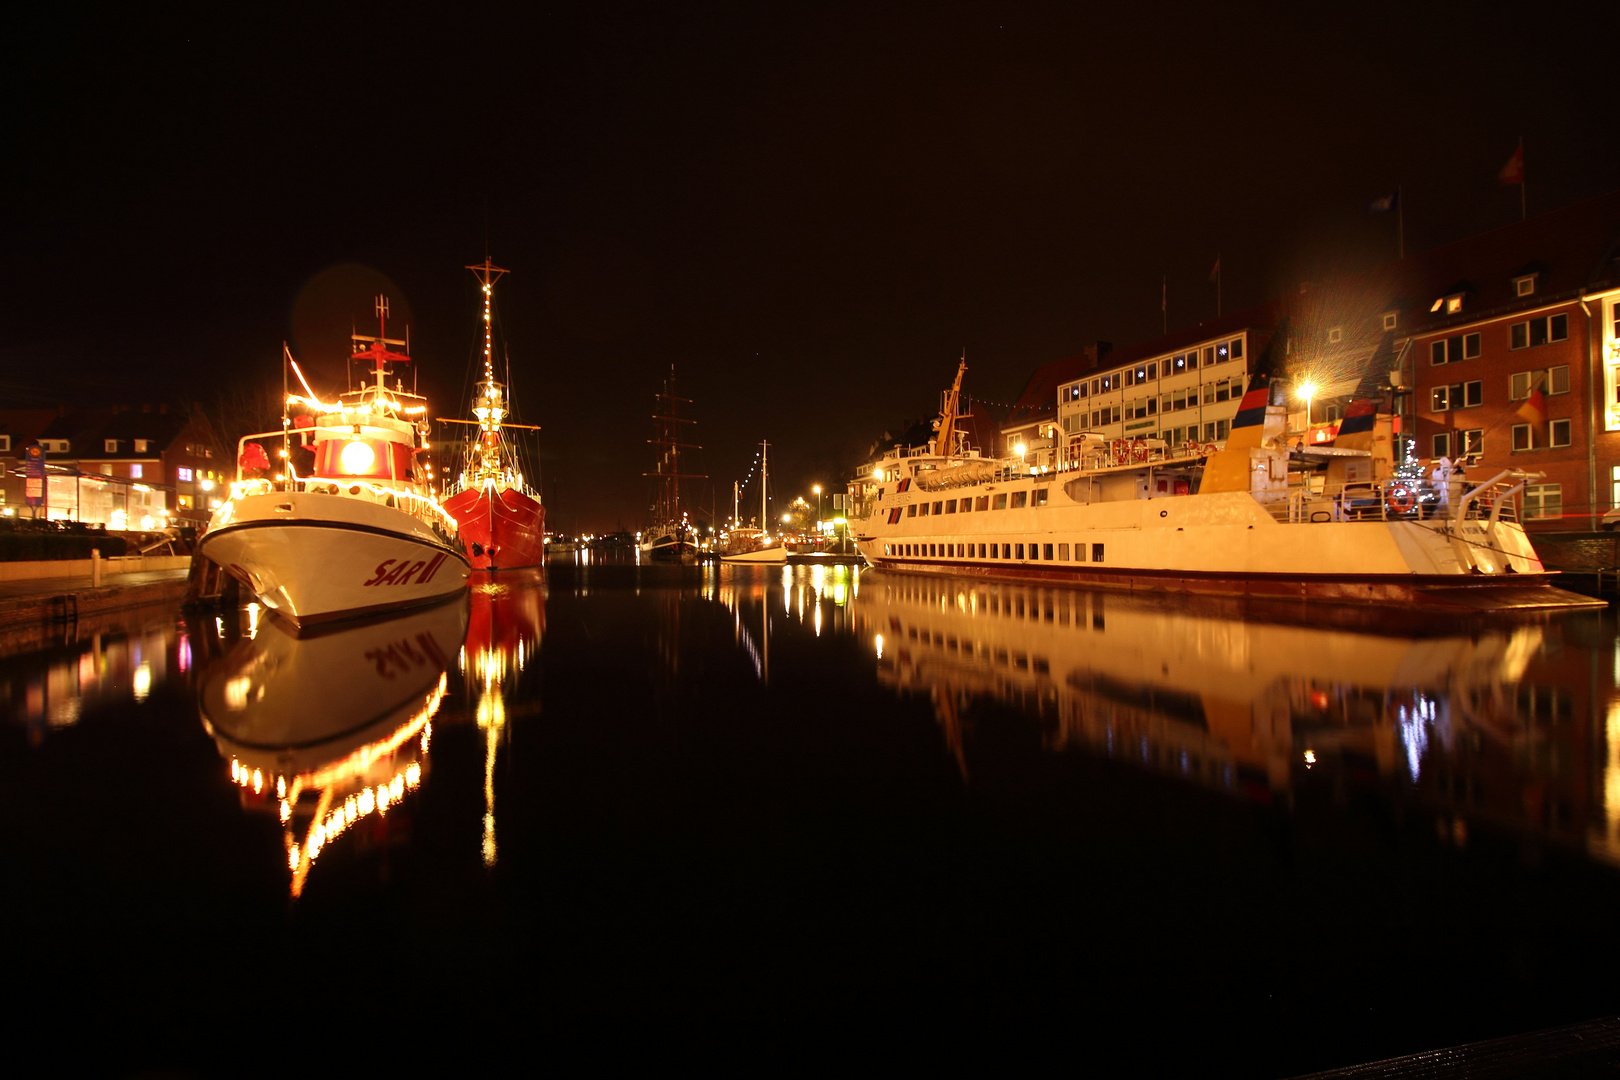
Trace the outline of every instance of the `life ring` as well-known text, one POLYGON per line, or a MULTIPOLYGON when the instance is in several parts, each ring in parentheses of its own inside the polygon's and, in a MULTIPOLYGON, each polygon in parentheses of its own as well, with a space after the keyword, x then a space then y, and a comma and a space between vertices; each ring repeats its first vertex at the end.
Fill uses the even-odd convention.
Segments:
POLYGON ((1124 439, 1113 440, 1111 447, 1111 458, 1114 463, 1123 463, 1128 461, 1128 445, 1124 439))
POLYGON ((1386 504, 1389 511, 1394 514, 1403 515, 1411 512, 1415 505, 1416 500, 1411 490, 1403 486, 1398 485, 1389 489, 1386 494, 1386 504))
POLYGON ((1145 462, 1150 455, 1150 450, 1145 442, 1139 440, 1132 443, 1131 448, 1133 460, 1137 462, 1145 462))

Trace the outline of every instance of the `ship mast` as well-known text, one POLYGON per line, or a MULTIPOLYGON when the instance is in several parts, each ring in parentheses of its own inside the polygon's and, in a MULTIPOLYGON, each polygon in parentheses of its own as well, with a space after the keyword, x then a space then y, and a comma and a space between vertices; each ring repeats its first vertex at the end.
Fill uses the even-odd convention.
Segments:
POLYGON ((683 479, 705 479, 707 474, 685 474, 680 471, 679 458, 681 449, 696 450, 702 446, 680 441, 681 424, 696 424, 695 419, 680 417, 678 411, 679 403, 691 404, 691 400, 674 394, 675 382, 674 368, 672 364, 663 390, 656 395, 659 411, 652 416, 658 426, 658 437, 647 440, 650 444, 665 447, 665 456, 660 459, 658 471, 643 474, 664 480, 664 515, 668 523, 678 523, 680 519, 679 498, 679 481, 683 479), (670 464, 667 472, 663 467, 665 460, 670 464))
POLYGON ((964 353, 952 387, 945 395, 937 428, 934 452, 941 456, 950 456, 954 445, 960 388, 966 368, 964 353))
POLYGON ((493 283, 508 271, 493 264, 487 253, 484 264, 469 265, 464 268, 473 271, 481 285, 484 302, 483 316, 484 328, 484 381, 493 383, 492 354, 492 327, 491 312, 493 283))
POLYGON ((769 531, 769 526, 767 522, 768 473, 767 465, 768 441, 762 440, 761 473, 761 508, 760 527, 762 531, 769 531))

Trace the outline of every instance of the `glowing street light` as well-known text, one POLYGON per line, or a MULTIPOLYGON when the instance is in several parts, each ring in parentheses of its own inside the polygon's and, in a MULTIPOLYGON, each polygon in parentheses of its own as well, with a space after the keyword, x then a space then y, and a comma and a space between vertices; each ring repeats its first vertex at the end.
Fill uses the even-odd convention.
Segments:
POLYGON ((815 484, 812 491, 817 495, 817 514, 818 528, 822 515, 822 503, 821 499, 822 489, 821 485, 815 484))
POLYGON ((1307 379, 1298 387, 1297 396, 1305 400, 1306 406, 1305 428, 1309 428, 1311 421, 1311 405, 1312 399, 1318 388, 1313 382, 1307 379))

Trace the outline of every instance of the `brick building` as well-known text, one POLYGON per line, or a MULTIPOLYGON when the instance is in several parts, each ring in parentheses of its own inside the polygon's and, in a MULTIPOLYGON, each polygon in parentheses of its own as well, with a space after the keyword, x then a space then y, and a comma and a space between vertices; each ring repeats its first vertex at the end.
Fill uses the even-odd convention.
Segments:
POLYGON ((211 514, 210 506, 234 476, 208 422, 196 410, 189 413, 159 405, 138 407, 0 410, 0 465, 3 469, 0 510, 7 515, 30 516, 35 512, 24 501, 22 469, 23 449, 37 441, 47 451, 47 499, 38 516, 97 524, 116 530, 147 530, 172 524, 201 527, 211 514))
MULTIPOLYGON (((1441 457, 1466 460, 1476 476, 1511 467, 1546 474, 1526 485, 1523 508, 1530 528, 1595 528, 1604 511, 1620 506, 1620 197, 1620 190, 1354 275, 1302 285, 1289 297, 1112 352, 1081 371, 1072 357, 1041 369, 1024 394, 1048 393, 1051 372, 1063 367, 1054 400, 1026 404, 1005 431, 1022 437, 1056 427, 1069 437, 1086 430, 1110 438, 1160 438, 1169 443, 1222 443, 1253 363, 1269 345, 1274 349, 1273 385, 1290 406, 1289 438, 1326 442, 1350 399, 1369 396, 1396 414, 1397 456, 1427 463, 1441 457)), ((1051 445, 1036 437, 1030 447, 1051 445)))

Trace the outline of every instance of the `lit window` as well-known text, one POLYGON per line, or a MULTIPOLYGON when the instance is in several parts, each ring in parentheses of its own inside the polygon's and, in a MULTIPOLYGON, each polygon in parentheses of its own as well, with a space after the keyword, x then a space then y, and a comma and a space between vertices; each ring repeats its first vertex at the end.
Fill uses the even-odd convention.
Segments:
POLYGON ((1450 407, 1450 386, 1440 386, 1432 389, 1431 394, 1431 412, 1437 412, 1447 411, 1450 407))
POLYGON ((138 463, 130 464, 130 477, 137 479, 142 478, 143 474, 143 466, 138 463))
POLYGON ((136 453, 146 453, 150 451, 151 441, 146 439, 136 439, 134 442, 134 449, 136 453))
POLYGON ((193 470, 189 468, 180 467, 176 469, 177 480, 184 482, 191 482, 194 478, 193 470))
POLYGON ((1454 295, 1446 298, 1445 307, 1446 314, 1456 314, 1462 310, 1463 299, 1461 295, 1454 295))

